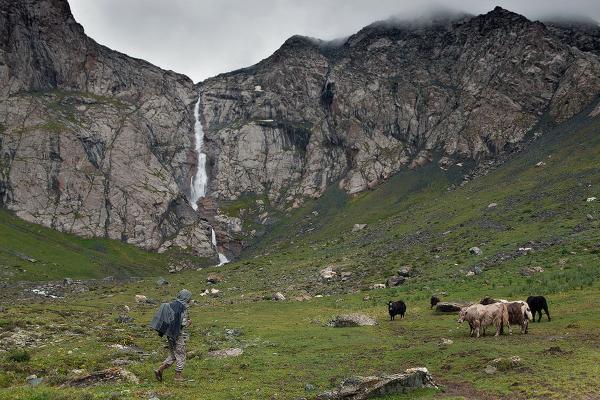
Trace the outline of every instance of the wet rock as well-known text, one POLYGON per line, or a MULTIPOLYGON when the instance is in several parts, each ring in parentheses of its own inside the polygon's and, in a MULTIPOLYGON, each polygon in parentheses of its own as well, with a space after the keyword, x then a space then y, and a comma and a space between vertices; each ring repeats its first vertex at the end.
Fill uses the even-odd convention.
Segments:
POLYGON ((386 280, 386 286, 389 287, 394 287, 402 285, 405 282, 406 278, 402 276, 392 276, 386 280))
POLYGON ((339 400, 343 399, 352 400, 363 400, 375 397, 397 394, 403 394, 411 390, 425 388, 437 388, 429 371, 425 368, 411 368, 400 374, 362 377, 361 376, 349 378, 343 381, 337 389, 319 394, 316 398, 318 400, 339 400))
POLYGON ((210 357, 217 358, 224 358, 235 357, 239 356, 243 354, 243 349, 239 348, 230 348, 226 349, 218 350, 208 352, 208 356, 210 357))
POLYGON ((479 256, 482 255, 482 250, 478 247, 474 246, 469 249, 469 253, 473 255, 479 256))
POLYGON ((361 230, 365 228, 368 225, 366 224, 354 224, 352 230, 352 232, 356 232, 361 230))
POLYGON ((357 313, 351 313, 353 314, 337 315, 333 320, 329 321, 328 326, 335 327, 348 327, 369 326, 373 326, 377 324, 376 320, 370 317, 363 314, 357 313))

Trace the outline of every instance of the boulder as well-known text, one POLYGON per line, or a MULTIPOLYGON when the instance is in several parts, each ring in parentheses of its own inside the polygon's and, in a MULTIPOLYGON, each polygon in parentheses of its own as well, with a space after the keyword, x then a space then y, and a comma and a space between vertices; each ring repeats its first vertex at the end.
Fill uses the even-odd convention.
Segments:
POLYGON ((475 246, 469 249, 469 253, 473 255, 479 256, 482 255, 482 252, 480 248, 475 246))
POLYGON ((337 389, 319 394, 316 398, 318 400, 335 400, 339 399, 356 400, 362 400, 380 396, 406 393, 407 391, 424 388, 437 388, 429 371, 425 368, 411 368, 402 373, 390 375, 359 377, 354 377, 344 380, 337 389))
POLYGON ((337 272, 330 266, 328 266, 320 271, 320 278, 323 280, 329 280, 333 279, 337 276, 337 272))
POLYGON ((148 299, 145 295, 136 294, 135 297, 135 301, 138 303, 145 303, 149 300, 148 299))
POLYGON ((102 384, 102 385, 120 382, 125 382, 135 384, 139 384, 139 380, 136 375, 131 372, 119 367, 112 367, 107 369, 91 373, 83 376, 77 377, 65 383, 62 387, 85 387, 102 384))
POLYGON ((169 285, 169 281, 162 277, 160 277, 156 282, 157 286, 162 286, 169 285))
POLYGON ((408 277, 412 276, 413 272, 413 268, 412 267, 407 265, 402 267, 397 271, 398 275, 398 276, 407 278, 408 277))
POLYGON ((284 295, 280 292, 275 292, 271 297, 272 300, 275 301, 285 301, 286 299, 284 295))
POLYGON ((208 352, 208 356, 210 357, 217 358, 222 358, 235 357, 239 356, 243 354, 243 349, 239 348, 227 348, 229 349, 216 350, 208 352))
POLYGON ((402 285, 405 282, 406 278, 402 276, 392 276, 386 280, 386 286, 389 287, 394 287, 402 285))
POLYGON ((212 273, 214 274, 209 274, 206 279, 207 284, 208 283, 215 284, 222 282, 224 278, 223 277, 222 275, 216 274, 212 273))
POLYGON ((332 327, 346 327, 369 326, 373 326, 377 324, 376 320, 363 314, 355 313, 350 314, 338 315, 327 324, 332 327))
POLYGON ((436 311, 438 312, 451 313, 459 312, 462 308, 467 306, 471 304, 469 303, 465 303, 445 302, 441 302, 437 304, 436 305, 436 311))
POLYGON ((354 224, 352 230, 352 232, 356 232, 361 230, 365 228, 368 225, 366 224, 354 224))

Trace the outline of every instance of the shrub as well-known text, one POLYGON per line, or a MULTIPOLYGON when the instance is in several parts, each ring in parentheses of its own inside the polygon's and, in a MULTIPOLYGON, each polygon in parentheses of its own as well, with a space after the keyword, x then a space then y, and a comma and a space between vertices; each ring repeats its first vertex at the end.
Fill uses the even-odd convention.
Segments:
POLYGON ((7 360, 13 362, 27 362, 29 361, 31 357, 29 353, 25 350, 21 349, 13 349, 15 350, 10 350, 7 355, 7 360))

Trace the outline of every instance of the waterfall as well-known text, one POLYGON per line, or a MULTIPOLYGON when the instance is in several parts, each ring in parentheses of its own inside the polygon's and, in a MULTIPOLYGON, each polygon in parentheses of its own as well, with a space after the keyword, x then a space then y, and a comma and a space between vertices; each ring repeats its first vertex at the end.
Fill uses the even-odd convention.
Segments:
POLYGON ((197 201, 201 198, 205 196, 208 179, 206 171, 206 154, 201 151, 204 143, 204 133, 200 117, 200 97, 199 97, 194 109, 195 124, 194 125, 195 145, 195 149, 197 156, 196 174, 191 179, 191 192, 190 201, 193 209, 197 211, 197 201))
POLYGON ((214 230, 211 226, 211 229, 212 243, 215 248, 217 251, 219 259, 219 263, 218 266, 221 266, 229 262, 229 261, 226 256, 218 251, 217 244, 216 235, 214 230))
MULTIPOLYGON (((197 156, 196 174, 191 178, 190 187, 190 201, 193 209, 198 210, 197 202, 200 198, 205 197, 208 180, 208 176, 206 170, 206 154, 202 152, 204 137, 204 133, 200 117, 200 95, 195 105, 194 110, 195 123, 194 125, 195 149, 197 156)), ((230 262, 229 261, 226 256, 219 251, 215 230, 211 227, 211 241, 218 255, 219 261, 218 267, 230 262)))

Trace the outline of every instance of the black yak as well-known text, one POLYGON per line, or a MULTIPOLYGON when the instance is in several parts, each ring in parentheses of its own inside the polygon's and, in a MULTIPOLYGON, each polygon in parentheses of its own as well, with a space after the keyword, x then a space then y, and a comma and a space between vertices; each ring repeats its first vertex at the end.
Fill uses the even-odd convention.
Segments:
POLYGON ((542 317, 542 309, 546 314, 549 322, 551 318, 549 314, 547 302, 544 296, 529 296, 526 301, 533 315, 533 322, 535 322, 535 317, 536 313, 540 313, 539 314, 538 322, 540 322, 542 317))
POLYGON ((394 320, 396 315, 400 315, 401 318, 405 318, 404 317, 406 310, 406 305, 401 299, 400 301, 392 302, 394 301, 389 301, 388 306, 388 311, 390 316, 390 320, 394 320))

